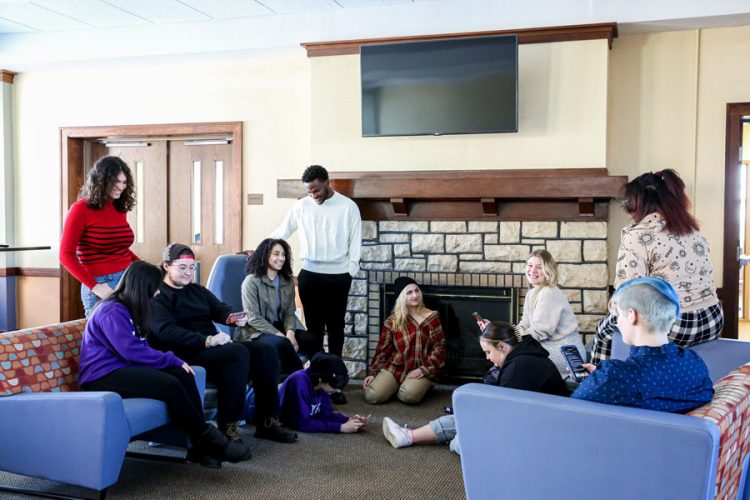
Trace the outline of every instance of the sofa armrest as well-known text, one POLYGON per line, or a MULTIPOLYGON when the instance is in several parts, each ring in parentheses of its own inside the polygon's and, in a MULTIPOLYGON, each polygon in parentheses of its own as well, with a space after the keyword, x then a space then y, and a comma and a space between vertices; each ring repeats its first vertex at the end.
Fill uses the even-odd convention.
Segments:
POLYGON ((130 436, 121 398, 118 394, 107 392, 45 392, 41 393, 26 393, 0 398, 0 470, 69 483, 99 490, 106 488, 117 481, 130 436))
POLYGON ((561 497, 713 499, 719 447, 719 431, 716 425, 706 420, 682 415, 608 405, 563 397, 478 384, 469 384, 456 389, 453 398, 467 498, 557 498, 561 497))

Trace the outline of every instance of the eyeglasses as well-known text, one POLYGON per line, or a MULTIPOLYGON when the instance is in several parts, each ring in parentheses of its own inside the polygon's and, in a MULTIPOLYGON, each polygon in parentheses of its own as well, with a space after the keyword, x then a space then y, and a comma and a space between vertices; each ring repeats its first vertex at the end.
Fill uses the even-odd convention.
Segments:
POLYGON ((189 270, 192 274, 196 269, 196 265, 192 265, 188 266, 183 264, 171 264, 169 265, 173 267, 175 266, 178 268, 179 272, 183 273, 189 270))

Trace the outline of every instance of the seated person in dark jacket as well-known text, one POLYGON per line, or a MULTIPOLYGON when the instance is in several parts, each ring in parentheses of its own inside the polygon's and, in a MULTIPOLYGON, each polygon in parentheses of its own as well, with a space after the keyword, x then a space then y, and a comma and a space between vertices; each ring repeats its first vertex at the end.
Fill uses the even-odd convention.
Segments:
POLYGON ((669 343, 668 334, 674 321, 680 316, 680 299, 672 285, 658 277, 640 277, 625 283, 619 287, 610 302, 610 312, 617 315, 617 324, 625 343, 632 346, 629 357, 625 360, 603 360, 598 365, 584 364, 590 374, 571 396, 575 398, 612 404, 679 413, 687 412, 710 401, 713 395, 713 385, 704 362, 695 352, 669 343))
MULTIPOLYGON (((218 332, 213 322, 226 323, 230 319, 231 307, 217 299, 210 291, 198 284, 192 283, 195 266, 195 255, 187 245, 173 244, 165 247, 161 269, 164 280, 152 302, 152 313, 151 332, 147 340, 152 347, 165 351, 171 351, 190 364, 202 366, 206 369, 207 380, 217 386, 218 396, 217 420, 220 428, 231 440, 241 440, 236 422, 243 418, 243 414, 247 383, 252 380, 256 403, 256 437, 282 442, 294 442, 297 438, 296 433, 282 426, 279 420, 279 401, 277 383, 280 371, 279 361, 273 346, 255 342, 233 342, 227 334, 218 332)), ((238 325, 243 325, 248 317, 242 313, 231 318, 238 325)))
MULTIPOLYGON (((530 335, 522 336, 518 328, 508 323, 501 321, 488 322, 483 319, 480 324, 484 331, 480 339, 480 344, 488 359, 493 365, 485 376, 484 383, 499 386, 563 396, 569 394, 557 368, 549 358, 549 353, 530 335)), ((450 414, 432 421, 427 425, 412 430, 398 425, 392 419, 385 417, 383 421, 383 433, 392 446, 396 448, 405 447, 420 443, 450 443, 450 450, 456 453, 461 453, 456 432, 455 418, 450 414)))

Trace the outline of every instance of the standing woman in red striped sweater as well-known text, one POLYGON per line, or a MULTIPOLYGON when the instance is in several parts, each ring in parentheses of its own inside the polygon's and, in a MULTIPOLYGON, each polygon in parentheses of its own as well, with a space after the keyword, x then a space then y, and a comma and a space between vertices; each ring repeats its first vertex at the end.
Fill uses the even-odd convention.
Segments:
POLYGON ((78 200, 70 208, 64 224, 60 249, 60 262, 81 284, 81 298, 87 318, 97 301, 109 298, 124 272, 131 262, 140 259, 129 249, 134 241, 134 234, 126 219, 126 214, 135 206, 134 182, 129 168, 123 160, 114 156, 107 156, 99 159, 89 173, 78 200))

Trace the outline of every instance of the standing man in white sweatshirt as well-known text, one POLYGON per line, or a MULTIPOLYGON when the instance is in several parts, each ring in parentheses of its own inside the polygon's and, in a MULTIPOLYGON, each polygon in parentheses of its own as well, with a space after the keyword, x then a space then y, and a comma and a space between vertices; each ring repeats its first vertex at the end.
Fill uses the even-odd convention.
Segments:
MULTIPOLYGON (((280 226, 269 237, 287 239, 295 230, 299 230, 300 249, 302 269, 298 277, 299 294, 304 310, 308 331, 319 337, 322 346, 323 336, 328 332, 328 352, 341 356, 344 342, 344 320, 349 290, 353 276, 358 273, 361 250, 361 219, 358 207, 352 200, 334 191, 330 186, 328 172, 322 166, 312 165, 303 172, 302 181, 308 196, 297 200, 280 226)), ((342 392, 332 399, 336 403, 346 402, 342 392)))

